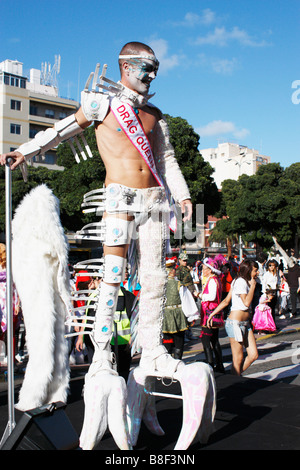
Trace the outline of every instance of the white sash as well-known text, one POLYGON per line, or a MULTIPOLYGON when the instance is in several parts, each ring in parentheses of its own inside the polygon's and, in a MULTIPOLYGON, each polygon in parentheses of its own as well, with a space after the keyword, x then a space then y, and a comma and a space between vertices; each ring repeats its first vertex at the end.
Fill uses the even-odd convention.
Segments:
MULTIPOLYGON (((154 177, 160 186, 165 187, 157 171, 151 146, 140 122, 133 108, 127 103, 121 101, 115 96, 111 101, 110 106, 111 110, 125 134, 138 151, 148 166, 154 177)), ((174 233, 177 229, 176 210, 174 206, 170 214, 170 228, 174 233)))

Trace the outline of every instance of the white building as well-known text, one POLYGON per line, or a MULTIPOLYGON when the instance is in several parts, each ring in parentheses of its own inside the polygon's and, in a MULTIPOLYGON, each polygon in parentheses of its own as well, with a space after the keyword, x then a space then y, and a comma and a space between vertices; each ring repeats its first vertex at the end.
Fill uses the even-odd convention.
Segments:
MULTIPOLYGON (((75 112, 79 108, 79 103, 73 100, 59 97, 57 88, 54 79, 50 84, 42 80, 42 74, 41 70, 31 69, 29 79, 23 75, 23 64, 16 60, 10 60, 8 59, 0 63, 0 154, 9 152, 14 150, 19 146, 34 137, 36 133, 54 125, 55 122, 75 112)), ((33 165, 38 166, 42 165, 52 169, 61 169, 56 164, 56 153, 55 149, 46 153, 45 157, 40 156, 33 158, 33 165)))
POLYGON ((247 147, 232 143, 220 143, 217 148, 212 148, 202 149, 200 152, 205 161, 209 162, 215 171, 213 177, 218 188, 221 190, 222 182, 227 179, 232 179, 237 180, 241 174, 254 175, 260 165, 266 164, 270 163, 271 159, 269 156, 261 155, 258 151, 247 147))

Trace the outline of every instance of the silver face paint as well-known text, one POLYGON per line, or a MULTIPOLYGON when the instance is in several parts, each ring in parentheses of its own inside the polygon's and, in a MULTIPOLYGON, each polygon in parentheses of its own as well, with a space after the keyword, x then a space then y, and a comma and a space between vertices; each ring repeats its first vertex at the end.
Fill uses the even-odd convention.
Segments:
POLYGON ((133 58, 127 61, 130 66, 128 80, 133 90, 137 92, 142 95, 148 94, 151 83, 155 78, 158 70, 158 63, 152 60, 144 59, 133 59, 133 58))

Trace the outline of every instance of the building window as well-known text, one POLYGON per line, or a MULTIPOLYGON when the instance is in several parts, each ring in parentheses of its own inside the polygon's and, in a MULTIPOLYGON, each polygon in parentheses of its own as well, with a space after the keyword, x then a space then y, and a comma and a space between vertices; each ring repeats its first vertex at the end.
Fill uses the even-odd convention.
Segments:
POLYGON ((11 109, 14 110, 21 111, 21 101, 17 100, 15 100, 11 99, 11 109))
POLYGON ((21 133, 21 125, 17 124, 10 124, 10 130, 11 134, 16 134, 20 135, 21 133))
POLYGON ((67 117, 67 116, 66 112, 60 112, 59 115, 59 119, 61 120, 67 117))
POLYGON ((38 130, 34 129, 30 129, 29 132, 29 136, 30 138, 34 138, 35 136, 38 132, 38 130))
POLYGON ((26 86, 26 79, 21 78, 11 75, 7 73, 4 73, 4 84, 16 87, 24 88, 25 90, 26 86))
POLYGON ((30 114, 33 115, 37 116, 38 114, 38 107, 36 106, 30 105, 30 114))
POLYGON ((49 118, 54 119, 55 113, 54 115, 54 110, 52 110, 46 109, 45 113, 45 117, 49 118))

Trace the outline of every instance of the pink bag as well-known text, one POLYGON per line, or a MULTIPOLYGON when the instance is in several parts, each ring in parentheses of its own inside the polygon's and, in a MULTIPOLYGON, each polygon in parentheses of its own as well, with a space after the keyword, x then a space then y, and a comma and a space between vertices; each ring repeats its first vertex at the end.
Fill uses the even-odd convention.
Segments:
POLYGON ((253 325, 255 330, 266 331, 276 331, 276 327, 272 316, 271 309, 269 306, 260 304, 255 308, 255 313, 253 317, 252 322, 253 325))

